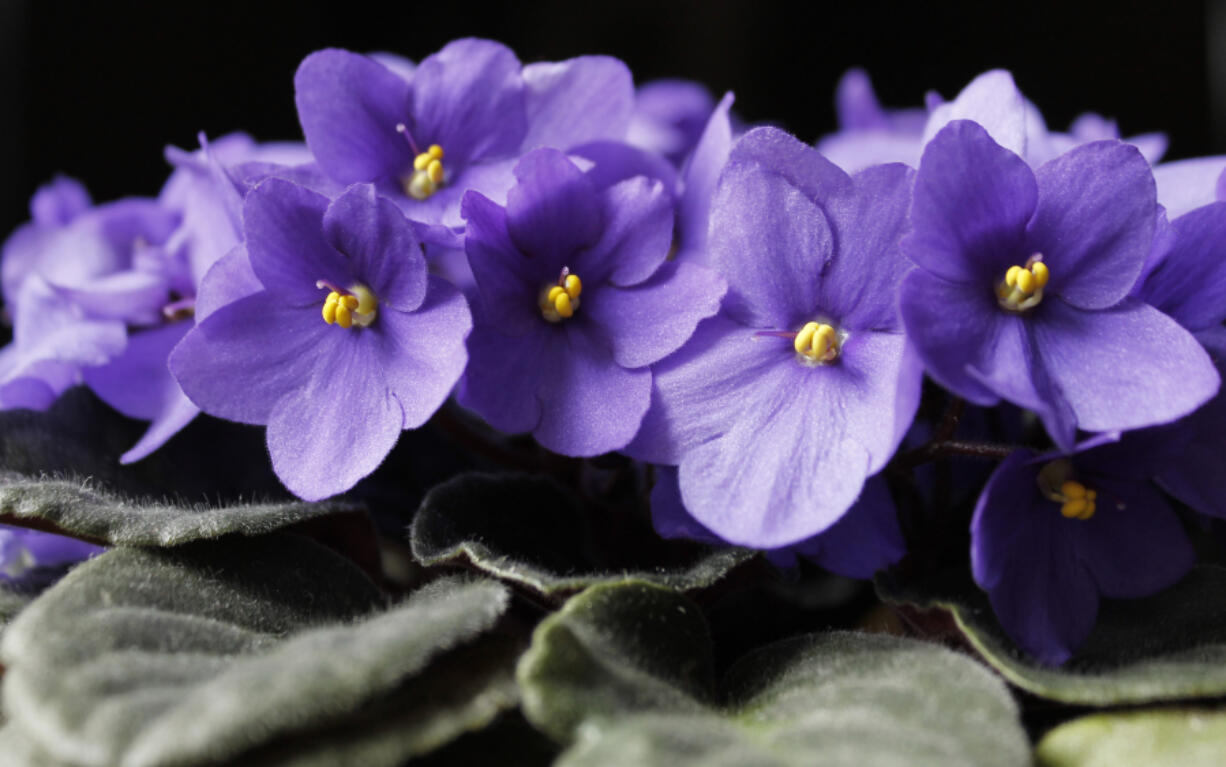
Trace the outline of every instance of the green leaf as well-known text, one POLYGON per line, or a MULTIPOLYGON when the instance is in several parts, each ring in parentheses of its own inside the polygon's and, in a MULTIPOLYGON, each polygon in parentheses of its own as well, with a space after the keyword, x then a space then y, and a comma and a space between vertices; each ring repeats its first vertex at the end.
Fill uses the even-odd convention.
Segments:
POLYGON ((1036 695, 1066 703, 1102 706, 1140 703, 1226 695, 1226 604, 1220 597, 1226 590, 1226 568, 1200 565, 1169 590, 1138 600, 1102 600, 1094 631, 1070 661, 1061 667, 1043 667, 1016 648, 997 622, 986 597, 965 574, 949 574, 921 582, 884 574, 877 578, 878 594, 887 601, 950 612, 958 629, 981 656, 1012 683, 1036 695))
POLYGON ((304 537, 276 534, 193 543, 169 550, 114 549, 79 566, 25 609, 7 629, 0 650, 5 665, 4 702, 11 724, 46 760, 78 765, 193 765, 240 758, 263 764, 326 765, 395 765, 487 723, 517 699, 511 670, 519 645, 498 632, 490 633, 507 606, 507 590, 493 581, 440 580, 417 592, 402 605, 382 613, 380 592, 351 563, 304 537))
POLYGON ((733 548, 713 548, 685 543, 663 544, 649 531, 630 545, 610 546, 609 537, 595 530, 601 513, 581 504, 550 479, 525 475, 464 474, 431 490, 413 520, 410 533, 413 554, 423 565, 468 564, 488 574, 550 597, 566 597, 594 584, 633 578, 681 590, 704 589, 756 555, 752 551, 733 548), (626 550, 634 553, 632 558, 623 558, 626 550), (643 551, 654 546, 658 551, 643 551))
POLYGON ((766 646, 744 657, 728 672, 715 697, 709 685, 711 647, 699 609, 680 594, 640 581, 596 586, 571 599, 563 610, 541 623, 517 671, 526 716, 543 731, 572 744, 558 763, 564 765, 848 765, 1008 767, 1030 764, 1029 746, 1018 722, 1018 711, 1005 686, 980 664, 932 644, 884 636, 840 632, 798 637, 766 646))
POLYGON ((255 536, 308 520, 345 512, 355 507, 339 502, 310 503, 292 502, 234 505, 219 507, 195 507, 128 500, 74 481, 30 479, 9 473, 0 475, 0 515, 6 515, 8 521, 101 543, 141 546, 172 546, 195 540, 216 538, 231 533, 255 536))
POLYGON ((1153 767, 1157 765, 1169 765, 1181 767, 1220 767, 1226 750, 1226 715, 1219 711, 1164 709, 1112 714, 1097 714, 1070 721, 1049 732, 1036 748, 1036 762, 1044 767, 1153 767))

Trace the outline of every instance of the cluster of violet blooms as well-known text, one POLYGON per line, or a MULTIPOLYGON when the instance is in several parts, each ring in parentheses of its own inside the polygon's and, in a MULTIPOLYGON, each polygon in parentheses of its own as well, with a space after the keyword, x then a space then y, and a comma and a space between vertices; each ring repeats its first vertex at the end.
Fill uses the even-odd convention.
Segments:
POLYGON ((1055 447, 1046 454, 1017 448, 993 472, 978 501, 971 528, 973 573, 1009 634, 1040 662, 1065 662, 1093 628, 1100 597, 1140 597, 1170 586, 1194 564, 1194 553, 1166 493, 1201 513, 1223 516, 1225 427, 1215 358, 1226 346, 1226 207, 1222 157, 1158 165, 1166 140, 1157 134, 1121 140, 1114 124, 1091 114, 1054 133, 1003 70, 982 74, 950 102, 931 94, 924 109, 884 111, 862 71, 847 73, 836 94, 841 130, 811 146, 774 127, 737 132, 730 93, 716 104, 699 85, 666 81, 636 89, 626 65, 606 56, 524 65, 503 44, 465 38, 415 64, 393 56, 323 49, 302 61, 293 83, 305 144, 260 144, 236 134, 166 155, 175 168, 160 195, 95 205, 80 184, 61 178, 37 191, 28 222, 3 246, 3 291, 15 338, 0 354, 0 407, 46 409, 66 388, 82 382, 118 411, 151 424, 122 461, 145 458, 200 413, 265 427, 273 468, 289 490, 308 501, 343 493, 381 464, 403 430, 421 427, 451 395, 498 431, 530 434, 548 450, 575 457, 617 452, 660 466, 651 501, 661 535, 721 541, 813 559, 834 572, 865 578, 905 554, 895 510, 881 474, 913 425, 924 375, 973 406, 1013 405, 1038 417, 1055 447))

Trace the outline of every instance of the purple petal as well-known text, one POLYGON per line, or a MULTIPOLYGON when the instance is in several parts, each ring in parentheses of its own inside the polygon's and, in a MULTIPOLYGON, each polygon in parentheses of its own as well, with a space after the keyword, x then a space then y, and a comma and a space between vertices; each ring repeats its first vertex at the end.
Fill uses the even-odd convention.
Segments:
POLYGON ((126 452, 121 455, 120 464, 129 464, 143 459, 159 448, 186 426, 201 412, 176 386, 176 392, 174 396, 163 403, 163 407, 154 415, 149 427, 139 440, 126 452))
POLYGON ((497 325, 482 323, 479 312, 475 312, 478 321, 467 342, 469 362, 464 372, 457 398, 462 405, 476 412, 489 424, 500 431, 508 433, 520 433, 533 430, 541 420, 541 403, 536 395, 545 369, 546 348, 549 344, 563 341, 558 336, 563 332, 560 328, 542 327, 512 338, 500 333, 497 325))
POLYGON ((431 276, 425 298, 415 311, 408 313, 393 309, 381 310, 370 331, 378 337, 378 356, 382 363, 388 385, 403 409, 403 428, 414 429, 426 422, 442 405, 463 372, 468 358, 464 342, 472 327, 472 320, 466 300, 456 288, 441 278, 431 276))
POLYGON ((57 293, 40 278, 32 276, 23 285, 18 302, 14 308, 13 330, 15 342, 27 364, 39 361, 50 361, 86 365, 101 365, 122 351, 126 342, 126 329, 124 321, 113 319, 90 319, 70 303, 63 301, 57 293))
POLYGON ((526 106, 529 128, 521 147, 526 150, 544 146, 565 149, 590 141, 622 139, 626 134, 634 104, 633 78, 626 65, 618 59, 604 56, 583 56, 556 63, 548 62, 524 66, 522 75, 526 89, 526 106))
POLYGON ((188 333, 169 356, 170 370, 187 396, 203 410, 218 417, 250 424, 267 424, 276 403, 289 392, 299 390, 304 382, 336 369, 335 348, 349 335, 363 332, 325 325, 318 307, 290 307, 273 300, 266 290, 235 301, 207 317, 188 333))
POLYGON ((882 403, 855 401, 843 387, 845 375, 826 375, 837 368, 807 369, 795 362, 793 355, 779 354, 780 361, 754 382, 761 391, 741 393, 750 401, 726 433, 685 453, 680 464, 680 484, 685 505, 699 522, 726 541, 757 548, 775 548, 806 539, 830 527, 848 510, 860 493, 872 458, 851 433, 847 408, 879 407, 882 403))
POLYGON ((39 226, 54 227, 66 225, 79 215, 91 207, 92 203, 91 197, 83 184, 76 180, 59 174, 52 181, 40 186, 31 199, 29 208, 32 220, 39 226))
POLYGON ((1176 320, 1185 327, 1193 331, 1220 325, 1226 317, 1226 202, 1218 202, 1201 207, 1178 218, 1171 225, 1175 240, 1160 262, 1150 268, 1137 292, 1138 297, 1176 320))
POLYGON ((397 124, 408 122, 410 86, 395 73, 368 57, 337 49, 326 49, 310 54, 300 64, 294 78, 295 102, 306 141, 317 161, 328 175, 345 184, 397 176, 411 167, 414 155, 406 140, 396 129, 397 124))
POLYGON ((328 244, 323 235, 322 219, 330 202, 327 198, 281 179, 269 179, 248 194, 244 208, 244 225, 247 249, 253 271, 270 294, 299 306, 321 304, 325 295, 317 285, 317 281, 324 280, 345 288, 355 279, 350 261, 328 244))
POLYGON ((219 308, 239 299, 262 291, 264 287, 253 271, 245 245, 239 245, 216 262, 205 275, 200 286, 195 307, 195 317, 198 324, 219 308))
POLYGON ((712 533, 695 520, 685 508, 681 497, 677 467, 673 466, 655 466, 656 480, 651 492, 650 505, 653 526, 657 534, 666 539, 682 538, 713 544, 723 544, 722 539, 712 533))
POLYGON ((1188 441, 1183 447, 1178 460, 1162 467, 1156 481, 1171 495, 1201 513, 1226 518, 1226 472, 1222 472, 1222 458, 1226 448, 1226 397, 1220 392, 1212 401, 1180 423, 1178 428, 1188 435, 1188 441))
POLYGON ((699 321, 716 313, 726 288, 724 281, 713 271, 702 267, 673 261, 666 264, 650 279, 632 287, 602 286, 583 302, 580 310, 612 348, 613 358, 621 367, 638 368, 654 363, 681 347, 690 337, 699 321))
POLYGON ((789 184, 800 190, 803 195, 821 204, 830 197, 849 193, 852 183, 849 176, 815 150, 784 131, 769 127, 750 130, 734 144, 729 160, 743 164, 759 166, 782 177, 789 184))
POLYGON ((853 173, 878 164, 901 163, 913 168, 918 167, 924 146, 919 136, 883 130, 873 130, 830 134, 824 137, 817 143, 817 151, 846 172, 853 173))
POLYGON ((1102 478, 1093 483, 1098 496, 1095 515, 1069 533, 1078 537, 1078 550, 1102 595, 1111 598, 1137 598, 1151 595, 1172 585, 1187 573, 1196 562, 1196 554, 1174 510, 1157 490, 1141 477, 1131 481, 1102 478))
POLYGON ((677 210, 680 258, 700 257, 705 261, 711 202, 719 176, 730 156, 733 138, 730 111, 735 99, 732 93, 728 91, 714 109, 699 140, 682 173, 682 191, 677 210))
POLYGON ((825 569, 844 577, 866 579, 900 560, 906 554, 906 547, 888 487, 880 476, 874 476, 867 481, 858 500, 840 519, 822 533, 791 548, 793 552, 813 561, 825 569))
POLYGON ((842 326, 849 329, 896 330, 902 328, 897 313, 897 296, 902 277, 912 266, 902 255, 898 241, 909 226, 908 211, 910 206, 914 172, 899 163, 865 169, 854 177, 855 193, 829 198, 825 204, 826 215, 838 244, 838 257, 823 267, 817 306, 839 320, 842 326))
POLYGON ((441 145, 445 152, 444 162, 460 167, 481 159, 509 156, 521 145, 527 129, 524 102, 525 97, 520 63, 511 50, 496 42, 471 38, 454 41, 422 61, 413 76, 411 110, 416 122, 413 127, 421 150, 433 142, 441 145))
POLYGON ((1160 164, 1152 168, 1158 203, 1165 207, 1169 217, 1176 218, 1194 209, 1215 201, 1219 197, 1215 194, 1218 179, 1226 167, 1226 156, 1197 158, 1160 164))
POLYGON ((170 352, 193 326, 191 322, 178 322, 131 334, 124 352, 105 365, 84 369, 85 382, 106 403, 128 417, 149 421, 163 411, 167 402, 179 396, 179 387, 170 373, 167 363, 170 352))
POLYGON ((596 341, 577 328, 566 328, 566 332, 546 347, 543 357, 541 381, 538 392, 541 403, 541 420, 532 433, 538 442, 549 450, 570 456, 594 456, 622 448, 634 437, 649 405, 651 393, 651 373, 645 369, 628 370, 618 365, 596 341))
POLYGON ((863 69, 853 68, 844 73, 836 86, 835 105, 840 130, 863 130, 887 126, 886 116, 878 101, 869 77, 863 69))
POLYGON ((685 452, 727 431, 737 420, 742 420, 747 397, 762 390, 754 384, 769 373, 778 362, 778 339, 756 338, 753 331, 719 314, 700 323, 686 345, 653 368, 652 403, 639 432, 624 452, 637 459, 654 463, 679 464, 685 452))
POLYGON ((1074 411, 1080 428, 1090 431, 1125 430, 1171 422, 1199 407, 1217 392, 1220 378, 1200 343, 1173 320, 1148 305, 1130 300, 1105 311, 1087 312, 1057 301, 1045 302, 1034 326, 1035 342, 1044 365, 1074 411))
POLYGON ((938 133, 925 149, 916 178, 911 218, 914 231, 901 242, 906 257, 927 271, 950 281, 979 283, 988 295, 1010 266, 1025 260, 1030 254, 1021 252, 1026 225, 1035 209, 1038 191, 1033 172, 1019 156, 995 143, 980 125, 959 119, 938 133))
MULTIPOLYGON (((274 470, 285 486, 297 496, 309 501, 320 500, 344 492, 377 468, 394 445, 403 427, 404 417, 400 404, 385 383, 379 355, 373 352, 374 336, 359 330, 344 342, 332 345, 328 365, 319 367, 285 394, 273 407, 268 419, 267 440, 274 470)), ((339 335, 346 332, 328 328, 339 335)))
POLYGON ((578 253, 570 266, 588 285, 607 281, 619 286, 632 286, 647 280, 667 259, 671 245, 674 225, 672 198, 661 183, 640 176, 617 183, 601 192, 598 200, 604 225, 599 241, 586 251, 578 253))
POLYGON ((960 120, 973 121, 981 126, 995 143, 1023 158, 1027 153, 1027 107, 1025 98, 1017 88, 1011 74, 1004 70, 993 70, 980 75, 964 88, 953 101, 938 107, 932 111, 924 132, 923 142, 927 144, 949 123, 960 120))
POLYGON ((1097 142, 1076 148, 1036 170, 1039 197, 1033 218, 1028 227, 1027 251, 1043 254, 1051 270, 1051 281, 1047 290, 1082 308, 1092 309, 1110 307, 1126 296, 1140 275, 1151 245, 1155 218, 1155 187, 1148 164, 1135 148, 1119 142, 1097 142))
POLYGON ((426 290, 427 269, 421 246, 408 221, 393 202, 377 196, 373 185, 352 185, 344 194, 329 204, 323 218, 323 233, 332 247, 352 260, 352 273, 376 293, 381 304, 405 312, 415 311, 423 301, 426 290))
POLYGON ((1019 451, 1002 463, 993 474, 980 497, 971 525, 972 565, 976 582, 987 591, 992 607, 1005 631, 1020 647, 1044 663, 1054 665, 1065 662, 1090 633, 1095 621, 1099 602, 1096 582, 1078 556, 1076 520, 1064 519, 1057 505, 1039 495, 1036 481, 1037 467, 1027 452, 1019 451))
POLYGON ((568 156, 580 158, 593 164, 585 173, 596 189, 601 191, 621 181, 638 176, 659 180, 670 193, 674 193, 678 186, 677 171, 669 162, 660 156, 628 144, 612 141, 597 141, 570 148, 567 152, 568 156))
POLYGON ((712 200, 709 248, 712 266, 727 278, 729 289, 726 306, 730 314, 751 327, 796 330, 795 322, 812 319, 811 314, 818 309, 823 265, 832 258, 834 243, 831 229, 821 208, 789 181, 755 162, 741 161, 734 152, 712 200))
POLYGON ((595 244, 600 236, 602 228, 600 201, 590 180, 561 152, 551 149, 540 149, 525 155, 514 168, 519 183, 507 193, 507 227, 511 238, 521 252, 534 260, 533 275, 547 282, 580 251, 595 244))
POLYGON ((94 278, 86 286, 67 286, 51 285, 57 294, 76 305, 95 318, 120 319, 138 323, 151 323, 159 320, 161 309, 168 302, 169 296, 168 284, 163 276, 152 272, 137 270, 127 270, 94 278))
POLYGON ((547 278, 536 275, 535 270, 512 240, 507 227, 507 211, 481 194, 471 193, 464 197, 463 212, 466 221, 465 249, 478 290, 481 309, 490 324, 498 328, 500 334, 520 336, 540 327, 541 319, 537 302, 537 293, 541 287, 537 282, 547 283, 547 278))

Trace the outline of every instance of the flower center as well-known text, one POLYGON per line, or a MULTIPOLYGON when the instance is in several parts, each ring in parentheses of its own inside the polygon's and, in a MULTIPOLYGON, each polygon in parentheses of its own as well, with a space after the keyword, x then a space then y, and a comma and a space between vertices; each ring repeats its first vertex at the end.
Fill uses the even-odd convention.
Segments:
POLYGON ((538 305, 542 315, 548 322, 557 323, 571 317, 580 305, 580 295, 582 291, 582 282, 577 275, 570 273, 568 268, 564 267, 556 283, 548 285, 541 290, 538 299, 538 305))
POLYGON ((1095 515, 1097 492, 1088 488, 1082 483, 1072 478, 1072 464, 1064 458, 1050 463, 1040 470, 1037 481, 1041 491, 1046 498, 1061 505, 1061 514, 1068 519, 1088 520, 1095 515))
POLYGON ((839 335, 835 328, 829 324, 811 321, 805 324, 796 334, 794 341, 794 348, 804 364, 831 364, 840 354, 841 342, 839 335))
POLYGON ((432 196, 443 183, 445 174, 442 161, 444 154, 442 147, 436 144, 430 145, 426 151, 420 151, 403 123, 396 125, 396 130, 406 137, 416 154, 413 165, 413 171, 402 180, 406 194, 417 200, 425 200, 432 196))
POLYGON ((1039 304, 1043 296, 1043 289, 1048 282, 1050 275, 1049 271, 1042 259, 1042 254, 1034 253, 1022 266, 1014 265, 1008 269, 1003 280, 996 287, 996 294, 999 305, 1008 311, 1015 312, 1023 312, 1039 304))
POLYGON ((376 319, 378 300, 371 290, 363 285, 357 283, 346 290, 337 287, 325 281, 321 280, 316 283, 318 288, 328 288, 330 291, 325 300, 322 310, 323 320, 330 325, 335 324, 347 329, 356 324, 360 327, 367 327, 376 319))

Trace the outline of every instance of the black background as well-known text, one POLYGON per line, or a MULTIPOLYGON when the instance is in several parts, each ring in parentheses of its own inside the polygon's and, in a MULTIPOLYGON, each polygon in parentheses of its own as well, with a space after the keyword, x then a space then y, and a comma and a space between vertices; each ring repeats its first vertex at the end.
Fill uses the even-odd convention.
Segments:
POLYGON ((26 201, 37 185, 60 171, 82 179, 98 199, 156 193, 168 170, 161 156, 164 144, 192 147, 197 130, 214 135, 242 128, 262 140, 298 138, 291 75, 304 54, 324 46, 394 51, 418 60, 454 37, 476 35, 505 41, 525 62, 592 53, 612 54, 628 62, 638 82, 664 76, 698 79, 716 92, 735 90, 738 112, 749 121, 775 120, 809 142, 833 127, 832 91, 839 75, 853 64, 869 68, 883 100, 890 106, 918 106, 929 88, 951 97, 975 75, 989 67, 1006 66, 1053 126, 1064 127, 1081 111, 1094 110, 1117 118, 1125 134, 1164 129, 1172 139, 1171 158, 1226 150, 1226 124, 1214 125, 1215 64, 1213 39, 1223 2, 1009 3, 776 3, 733 0, 626 0, 612 5, 562 0, 500 4, 400 2, 393 6, 357 3, 255 2, 70 2, 66 0, 0 0, 0 234, 27 218, 26 201))

